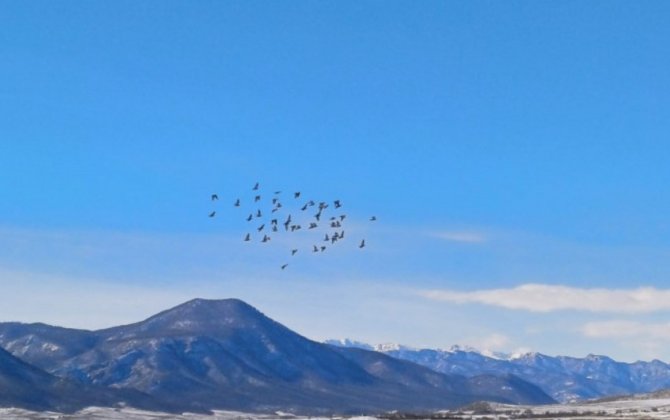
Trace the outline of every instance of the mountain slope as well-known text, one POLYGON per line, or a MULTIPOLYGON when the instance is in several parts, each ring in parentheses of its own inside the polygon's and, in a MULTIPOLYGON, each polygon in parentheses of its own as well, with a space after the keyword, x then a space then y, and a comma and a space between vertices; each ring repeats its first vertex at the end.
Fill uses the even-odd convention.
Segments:
POLYGON ((466 349, 456 346, 449 350, 417 349, 396 345, 373 346, 349 340, 328 340, 334 345, 371 348, 399 359, 413 362, 430 368, 438 372, 449 374, 460 374, 469 377, 486 374, 497 375, 514 375, 537 385, 559 402, 568 402, 583 399, 597 398, 613 395, 650 392, 670 387, 670 365, 657 360, 646 362, 625 363, 615 361, 605 356, 588 355, 584 358, 578 358, 562 356, 553 357, 537 353, 528 353, 519 355, 491 357, 471 349, 466 349))
POLYGON ((235 299, 219 300, 195 299, 137 323, 93 332, 64 329, 48 328, 41 324, 30 325, 0 324, 0 345, 51 372, 86 384, 138 390, 164 401, 179 399, 200 410, 219 408, 253 411, 290 410, 305 412, 367 412, 395 409, 435 409, 452 407, 483 399, 506 402, 551 402, 549 397, 529 384, 504 379, 475 383, 460 375, 443 375, 421 366, 369 351, 340 349, 312 341, 275 322, 244 302, 235 299))

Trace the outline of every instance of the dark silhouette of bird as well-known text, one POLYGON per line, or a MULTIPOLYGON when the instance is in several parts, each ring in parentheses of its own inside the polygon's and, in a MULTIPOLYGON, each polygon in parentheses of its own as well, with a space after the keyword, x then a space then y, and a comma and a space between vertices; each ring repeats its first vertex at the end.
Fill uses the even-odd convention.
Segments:
POLYGON ((282 271, 283 270, 289 265, 287 264, 283 264, 281 267, 282 271))
POLYGON ((259 232, 262 231, 265 225, 263 223, 262 225, 257 228, 257 229, 259 232))
POLYGON ((363 239, 360 244, 359 247, 360 248, 364 248, 365 246, 365 240, 363 239))
POLYGON ((314 217, 315 217, 317 221, 320 221, 321 213, 321 211, 317 212, 319 213, 316 213, 314 217))
POLYGON ((300 209, 303 211, 305 211, 308 207, 308 205, 306 204, 300 209))
POLYGON ((257 211, 256 217, 258 218, 262 217, 262 214, 260 209, 258 210, 257 211))
POLYGON ((370 221, 375 221, 377 220, 376 216, 372 216, 371 218, 370 216, 370 221))
POLYGON ((278 221, 277 219, 272 219, 271 222, 272 225, 277 225, 278 221))
POLYGON ((316 203, 312 200, 310 200, 307 204, 310 206, 314 206, 315 204, 316 203))
POLYGON ((343 239, 344 237, 344 230, 342 230, 339 235, 339 239, 343 239))
POLYGON ((346 215, 340 215, 340 221, 343 221, 346 217, 346 215))
POLYGON ((263 243, 268 242, 270 239, 271 238, 266 235, 265 234, 262 240, 263 243))
POLYGON ((298 251, 298 249, 292 249, 291 254, 293 257, 298 251))
POLYGON ((212 218, 216 215, 216 211, 211 211, 213 212, 209 213, 209 217, 212 218))
POLYGON ((260 195, 256 195, 254 199, 254 202, 256 202, 260 201, 261 197, 260 195))
POLYGON ((217 194, 212 194, 211 196, 211 200, 214 201, 219 199, 217 194))
POLYGON ((234 204, 235 207, 240 207, 240 199, 237 199, 235 203, 234 204))
POLYGON ((334 200, 334 204, 335 208, 339 208, 341 207, 341 203, 340 200, 334 200))
POLYGON ((274 194, 279 194, 282 192, 280 191, 275 191, 274 194))
POLYGON ((326 250, 326 246, 321 246, 320 249, 321 252, 324 252, 326 250))
POLYGON ((250 241, 250 235, 248 232, 245 237, 244 241, 250 241))
POLYGON ((276 204, 278 201, 278 199, 277 198, 273 198, 272 200, 272 204, 276 204))
POLYGON ((313 245, 313 252, 319 252, 319 250, 317 246, 315 245, 313 245))
POLYGON ((249 221, 251 221, 253 218, 253 214, 249 214, 249 215, 246 220, 249 221))
POLYGON ((324 241, 329 241, 330 239, 328 234, 326 232, 325 236, 324 241))
POLYGON ((294 194, 294 198, 297 198, 295 199, 299 198, 301 193, 299 192, 295 192, 294 194))
POLYGON ((252 189, 253 191, 254 189, 254 191, 259 189, 259 184, 257 181, 256 183, 252 189))
POLYGON ((332 221, 336 220, 336 217, 333 216, 329 219, 332 221))
POLYGON ((311 222, 309 226, 309 229, 313 229, 318 227, 317 223, 315 223, 311 222))
POLYGON ((273 226, 272 229, 273 232, 278 232, 278 230, 277 226, 273 226))

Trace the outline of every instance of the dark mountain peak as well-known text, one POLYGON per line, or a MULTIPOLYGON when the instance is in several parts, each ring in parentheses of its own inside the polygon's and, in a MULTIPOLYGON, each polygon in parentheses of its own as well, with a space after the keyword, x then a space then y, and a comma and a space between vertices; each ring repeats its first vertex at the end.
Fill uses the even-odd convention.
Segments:
POLYGON ((269 328, 284 328, 250 305, 239 299, 207 299, 197 298, 184 303, 159 313, 143 321, 133 324, 103 330, 98 332, 110 338, 128 338, 132 336, 139 337, 187 335, 208 335, 213 336, 230 334, 235 331, 250 329, 257 330, 263 330, 269 328))

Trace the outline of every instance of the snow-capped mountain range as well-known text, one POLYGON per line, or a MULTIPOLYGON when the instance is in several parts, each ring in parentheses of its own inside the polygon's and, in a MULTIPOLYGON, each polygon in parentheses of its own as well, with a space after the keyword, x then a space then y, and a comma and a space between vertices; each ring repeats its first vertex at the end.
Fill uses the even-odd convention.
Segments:
POLYGON ((422 411, 455 407, 481 400, 536 404, 552 402, 551 398, 538 387, 512 375, 465 375, 443 373, 378 352, 354 348, 335 347, 310 340, 274 321, 246 303, 237 299, 211 300, 195 299, 136 323, 95 331, 71 329, 41 324, 0 323, 0 360, 0 405, 42 409, 72 410, 91 405, 106 406, 122 404, 174 412, 222 409, 259 412, 289 411, 303 413, 365 413, 395 410, 422 411))
POLYGON ((453 346, 449 350, 437 349, 419 349, 396 344, 384 344, 372 346, 366 343, 345 339, 343 340, 326 340, 327 344, 346 347, 358 347, 379 352, 428 367, 438 372, 457 374, 468 376, 487 374, 499 375, 506 374, 514 375, 539 386, 556 400, 562 402, 568 402, 616 395, 653 392, 670 387, 670 364, 655 360, 649 362, 641 361, 632 363, 618 362, 606 356, 592 354, 582 358, 563 356, 549 356, 535 352, 509 354, 487 351, 479 351, 471 347, 453 346))

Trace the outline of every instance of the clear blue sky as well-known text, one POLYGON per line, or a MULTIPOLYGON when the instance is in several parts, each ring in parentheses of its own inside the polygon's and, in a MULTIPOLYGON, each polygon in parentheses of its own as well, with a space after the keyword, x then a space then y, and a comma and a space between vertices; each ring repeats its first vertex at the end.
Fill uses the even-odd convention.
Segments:
MULTIPOLYGON (((481 300, 476 293, 510 293, 524 301, 520 285, 564 286, 615 306, 641 286, 663 293, 670 277, 670 141, 670 26, 670 3, 658 1, 269 2, 202 1, 36 2, 11 1, 0 4, 0 282, 4 283, 2 319, 33 320, 92 328, 130 321, 191 297, 240 297, 313 339, 347 336, 364 341, 396 341, 414 345, 447 347, 458 342, 508 350, 528 348, 553 354, 607 353, 626 359, 661 357, 670 360, 669 306, 624 310, 509 308, 481 300), (365 254, 343 251, 318 261, 302 258, 284 272, 277 270, 278 256, 238 242, 247 227, 224 204, 246 193, 257 180, 269 189, 300 190, 307 196, 341 198, 356 221, 377 213, 378 224, 360 224, 358 234, 369 239, 365 254), (219 219, 207 219, 212 191, 222 196, 219 219), (623 333, 620 325, 634 325, 637 332, 623 333), (440 299, 425 290, 443 291, 440 299)), ((546 287, 536 301, 559 299, 546 287)))

